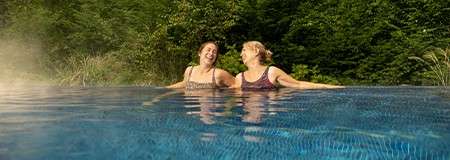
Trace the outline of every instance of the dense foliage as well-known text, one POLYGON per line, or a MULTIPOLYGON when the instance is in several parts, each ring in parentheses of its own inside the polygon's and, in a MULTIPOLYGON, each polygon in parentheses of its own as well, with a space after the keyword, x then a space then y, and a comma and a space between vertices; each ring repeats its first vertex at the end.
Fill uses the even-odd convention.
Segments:
POLYGON ((372 0, 368 1, 356 0, 313 0, 309 1, 287 0, 220 0, 216 1, 188 0, 171 1, 167 0, 35 0, 31 1, 15 0, 0 0, 0 34, 2 43, 13 40, 25 45, 38 44, 40 53, 37 60, 43 75, 63 85, 110 85, 125 84, 148 85, 164 85, 181 79, 185 67, 198 61, 196 49, 204 41, 213 40, 219 42, 221 54, 218 65, 234 74, 246 69, 241 63, 239 54, 243 41, 256 40, 263 42, 273 53, 274 65, 278 66, 296 78, 309 81, 340 84, 396 85, 401 84, 433 84, 427 80, 428 66, 407 57, 420 57, 432 47, 447 48, 450 42, 450 2, 446 0, 372 0))

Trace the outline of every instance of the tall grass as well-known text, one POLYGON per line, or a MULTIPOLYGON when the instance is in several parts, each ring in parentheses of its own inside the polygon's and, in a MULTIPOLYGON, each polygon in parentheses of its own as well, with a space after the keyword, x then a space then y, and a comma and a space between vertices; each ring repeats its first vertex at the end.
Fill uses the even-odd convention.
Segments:
POLYGON ((423 63, 430 69, 431 74, 430 78, 434 79, 435 83, 439 85, 446 86, 450 86, 450 48, 446 48, 445 50, 441 48, 433 48, 432 50, 425 52, 425 54, 421 57, 410 57, 410 59, 413 59, 423 63))
POLYGON ((124 77, 123 74, 127 74, 126 70, 123 63, 115 57, 110 55, 104 56, 98 56, 92 57, 88 56, 84 57, 69 57, 64 67, 60 67, 63 69, 57 69, 56 72, 57 72, 56 79, 59 85, 66 86, 104 86, 117 85, 122 83, 123 81, 122 77, 124 77))

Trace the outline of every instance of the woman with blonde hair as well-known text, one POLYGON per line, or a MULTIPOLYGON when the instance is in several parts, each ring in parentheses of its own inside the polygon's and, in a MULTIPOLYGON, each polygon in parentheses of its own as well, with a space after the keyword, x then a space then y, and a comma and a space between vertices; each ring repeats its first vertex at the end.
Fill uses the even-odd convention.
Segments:
POLYGON ((223 87, 228 87, 234 85, 235 79, 231 74, 224 70, 214 67, 217 60, 218 52, 218 46, 215 42, 210 41, 202 43, 197 52, 199 57, 199 65, 195 66, 190 66, 185 69, 184 75, 184 79, 180 82, 167 86, 167 88, 175 88, 198 89, 209 89, 223 87))
POLYGON ((330 85, 301 81, 296 80, 277 67, 264 65, 264 61, 271 60, 272 52, 265 48, 263 44, 257 41, 249 41, 243 44, 241 53, 241 57, 244 64, 249 69, 236 75, 236 82, 233 88, 240 88, 243 90, 267 90, 276 89, 280 85, 286 87, 290 87, 302 89, 315 89, 338 88, 344 88, 341 86, 330 85))

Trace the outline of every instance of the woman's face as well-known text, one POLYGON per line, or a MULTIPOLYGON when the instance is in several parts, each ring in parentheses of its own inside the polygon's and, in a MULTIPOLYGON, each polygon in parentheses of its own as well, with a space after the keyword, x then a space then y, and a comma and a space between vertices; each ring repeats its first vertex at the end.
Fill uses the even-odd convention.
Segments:
POLYGON ((256 58, 257 58, 257 54, 255 53, 257 53, 254 49, 247 45, 244 45, 241 51, 241 55, 240 53, 243 63, 246 64, 250 61, 256 58))
POLYGON ((217 46, 211 43, 209 43, 202 49, 199 55, 200 57, 200 63, 211 65, 213 65, 216 60, 217 56, 217 46))

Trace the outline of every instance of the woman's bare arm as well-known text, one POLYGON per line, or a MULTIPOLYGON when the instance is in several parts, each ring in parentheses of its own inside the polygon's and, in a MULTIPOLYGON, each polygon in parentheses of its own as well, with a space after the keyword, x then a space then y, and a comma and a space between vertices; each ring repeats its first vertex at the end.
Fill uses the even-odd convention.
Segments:
POLYGON ((235 80, 234 76, 233 76, 228 72, 226 71, 221 69, 217 69, 218 72, 219 84, 222 86, 230 87, 234 85, 235 84, 235 80))
POLYGON ((235 88, 236 89, 241 88, 242 78, 242 73, 240 73, 236 75, 234 85, 233 85, 228 88, 235 88))
POLYGON ((182 81, 178 82, 174 84, 167 86, 165 87, 167 88, 174 89, 178 88, 182 88, 186 87, 186 82, 185 81, 182 81))
POLYGON ((277 82, 283 86, 288 87, 296 88, 301 89, 324 89, 341 88, 345 88, 341 86, 340 86, 324 84, 309 82, 304 81, 300 81, 296 80, 286 73, 280 69, 273 67, 273 71, 275 76, 277 76, 276 79, 277 82))

